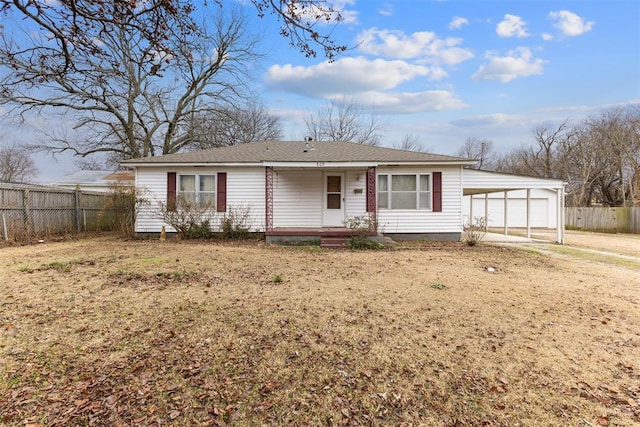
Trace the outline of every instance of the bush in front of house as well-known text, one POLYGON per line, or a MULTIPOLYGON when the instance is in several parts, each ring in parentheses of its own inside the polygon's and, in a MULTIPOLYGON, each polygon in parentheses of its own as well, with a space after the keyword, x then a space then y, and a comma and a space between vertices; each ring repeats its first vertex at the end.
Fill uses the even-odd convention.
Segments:
POLYGON ((486 220, 484 217, 476 217, 473 222, 471 220, 463 226, 462 242, 467 244, 469 246, 474 246, 478 244, 486 234, 487 231, 486 220))

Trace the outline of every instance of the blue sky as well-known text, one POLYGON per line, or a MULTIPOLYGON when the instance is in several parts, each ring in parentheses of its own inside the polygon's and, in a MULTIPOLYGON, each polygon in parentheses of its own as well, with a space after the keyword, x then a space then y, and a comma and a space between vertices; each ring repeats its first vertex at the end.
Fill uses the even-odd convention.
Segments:
MULTIPOLYGON (((268 16, 260 20, 248 0, 237 0, 245 7, 254 31, 263 35, 261 46, 267 54, 254 76, 253 86, 265 105, 283 120, 286 139, 301 139, 305 136, 303 118, 306 113, 317 110, 331 98, 354 100, 374 112, 387 124, 383 143, 390 146, 409 134, 418 138, 425 148, 440 154, 454 154, 468 137, 492 140, 498 150, 507 150, 531 143, 533 126, 551 124, 567 119, 577 121, 610 107, 640 102, 640 1, 521 1, 335 0, 334 4, 346 19, 338 25, 319 28, 332 32, 337 41, 352 48, 330 65, 324 58, 306 58, 278 35, 278 24, 268 16)), ((41 182, 51 182, 75 170, 69 157, 37 155, 41 182)), ((10 127, 0 122, 0 133, 5 139, 26 142, 30 138, 29 129, 10 127)))
POLYGON ((271 56, 261 83, 262 93, 267 105, 286 119, 288 138, 301 139, 304 111, 316 109, 331 97, 352 99, 373 110, 388 123, 385 141, 389 146, 408 133, 417 136, 426 147, 443 154, 453 154, 468 136, 492 140, 498 149, 506 150, 530 143, 532 127, 566 119, 579 120, 611 106, 640 102, 640 1, 397 1, 346 0, 336 2, 346 19, 333 30, 338 40, 355 47, 332 64, 319 59, 309 60, 291 50, 280 49, 271 56))

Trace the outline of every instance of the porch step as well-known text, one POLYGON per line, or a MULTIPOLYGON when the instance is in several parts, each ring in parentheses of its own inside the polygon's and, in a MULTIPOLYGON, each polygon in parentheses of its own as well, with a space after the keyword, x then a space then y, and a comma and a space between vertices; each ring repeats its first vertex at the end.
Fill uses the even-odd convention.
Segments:
POLYGON ((350 237, 321 237, 320 241, 320 245, 322 248, 339 249, 347 249, 347 243, 350 237))

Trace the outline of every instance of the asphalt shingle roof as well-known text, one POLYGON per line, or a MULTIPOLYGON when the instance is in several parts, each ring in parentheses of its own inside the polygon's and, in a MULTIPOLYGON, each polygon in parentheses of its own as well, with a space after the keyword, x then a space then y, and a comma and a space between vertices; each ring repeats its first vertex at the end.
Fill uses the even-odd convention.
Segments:
POLYGON ((443 155, 380 147, 348 142, 328 142, 312 141, 308 143, 299 141, 266 141, 181 153, 128 160, 121 162, 125 165, 130 164, 175 164, 206 163, 251 163, 274 162, 368 162, 401 163, 424 162, 437 162, 468 163, 470 159, 443 155))

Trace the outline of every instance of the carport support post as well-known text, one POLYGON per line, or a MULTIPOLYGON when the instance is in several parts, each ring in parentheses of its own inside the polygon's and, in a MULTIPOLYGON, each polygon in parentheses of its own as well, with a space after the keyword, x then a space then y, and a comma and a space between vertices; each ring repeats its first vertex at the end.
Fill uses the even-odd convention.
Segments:
POLYGON ((526 194, 526 236, 529 240, 531 237, 531 228, 530 224, 531 214, 531 203, 530 205, 531 199, 531 189, 527 187, 526 194))
POLYGON ((564 188, 556 189, 557 197, 557 214, 556 225, 557 237, 556 241, 560 244, 564 244, 564 219, 565 221, 564 214, 564 188))
POLYGON ((504 235, 508 235, 508 192, 504 190, 504 235))
POLYGON ((485 226, 484 227, 484 231, 486 232, 488 228, 488 193, 485 193, 484 204, 484 222, 485 226))
POLYGON ((473 217, 473 194, 471 194, 470 197, 470 206, 469 221, 469 225, 473 225, 474 224, 473 217))

